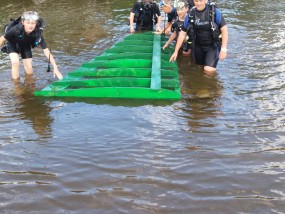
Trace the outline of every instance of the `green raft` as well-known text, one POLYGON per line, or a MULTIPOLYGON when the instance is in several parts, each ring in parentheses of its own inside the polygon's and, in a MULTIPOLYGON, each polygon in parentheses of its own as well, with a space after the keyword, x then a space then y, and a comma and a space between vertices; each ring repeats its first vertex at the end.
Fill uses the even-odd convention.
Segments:
POLYGON ((35 96, 58 97, 77 97, 100 98, 120 98, 143 99, 177 100, 181 99, 180 86, 177 64, 168 62, 173 50, 162 50, 161 46, 165 41, 164 37, 149 32, 147 33, 129 35, 122 41, 116 44, 101 55, 96 57, 90 61, 81 65, 79 68, 71 72, 61 80, 56 81, 39 91, 34 92, 35 96))

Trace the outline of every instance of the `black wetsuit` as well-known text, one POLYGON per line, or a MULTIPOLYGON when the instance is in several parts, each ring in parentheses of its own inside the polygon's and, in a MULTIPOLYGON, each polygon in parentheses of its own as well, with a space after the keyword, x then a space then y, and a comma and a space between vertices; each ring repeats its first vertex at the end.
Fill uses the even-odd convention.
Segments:
POLYGON ((8 51, 8 53, 16 53, 21 54, 22 59, 32 58, 32 53, 31 49, 36 47, 40 45, 42 49, 46 49, 47 47, 46 43, 43 37, 37 28, 32 32, 28 35, 24 30, 24 26, 20 23, 18 23, 18 24, 9 29, 5 34, 4 37, 7 41, 8 51))
MULTIPOLYGON (((219 59, 219 55, 220 49, 221 44, 214 39, 211 27, 210 15, 209 14, 210 6, 207 4, 204 10, 199 11, 195 8, 191 9, 185 19, 184 24, 182 28, 183 31, 188 31, 189 36, 191 37, 192 43, 192 55, 194 59, 198 65, 203 65, 212 67, 216 67, 219 59), (190 19, 189 14, 194 17, 194 24, 190 24, 190 19)), ((226 23, 220 11, 216 7, 215 16, 215 22, 220 30, 226 23)))
MULTIPOLYGON (((180 21, 178 18, 177 21, 176 19, 172 25, 171 30, 171 32, 176 32, 177 38, 179 34, 179 33, 183 27, 184 23, 184 21, 180 21)), ((189 41, 184 41, 182 46, 182 50, 186 52, 188 51, 191 47, 190 43, 187 42, 189 41)))
POLYGON ((148 30, 153 30, 154 23, 154 19, 161 15, 158 5, 156 3, 148 2, 150 3, 136 2, 134 4, 131 12, 135 14, 135 18, 136 26, 135 30, 139 31, 148 30))
POLYGON ((176 8, 172 7, 172 11, 171 12, 167 14, 168 20, 169 23, 176 19, 177 17, 177 15, 176 8))

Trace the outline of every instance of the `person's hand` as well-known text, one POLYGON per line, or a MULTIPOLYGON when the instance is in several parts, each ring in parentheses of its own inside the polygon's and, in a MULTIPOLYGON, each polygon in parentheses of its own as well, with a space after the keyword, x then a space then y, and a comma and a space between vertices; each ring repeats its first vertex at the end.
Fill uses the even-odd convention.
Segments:
POLYGON ((62 75, 56 67, 53 71, 53 75, 54 77, 57 76, 57 78, 61 80, 63 77, 62 75))
POLYGON ((174 52, 170 58, 169 62, 174 62, 177 58, 178 53, 176 52, 174 52))
POLYGON ((223 60, 227 57, 227 53, 222 51, 220 51, 219 55, 219 59, 222 60, 223 60))
POLYGON ((165 44, 162 49, 165 50, 168 46, 168 44, 165 44))
POLYGON ((159 32, 161 32, 162 31, 159 25, 156 26, 156 31, 159 32))
POLYGON ((134 26, 130 26, 130 33, 134 33, 135 31, 133 27, 134 26))
POLYGON ((160 35, 164 32, 162 31, 153 31, 153 33, 157 35, 160 35))
POLYGON ((164 35, 169 35, 171 31, 172 30, 168 27, 169 28, 166 28, 164 32, 166 34, 164 35))

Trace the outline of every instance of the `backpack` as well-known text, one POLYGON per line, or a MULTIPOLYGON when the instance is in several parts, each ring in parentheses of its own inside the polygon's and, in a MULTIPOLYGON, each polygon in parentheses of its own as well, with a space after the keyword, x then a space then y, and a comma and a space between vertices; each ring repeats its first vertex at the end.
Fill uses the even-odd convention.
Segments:
MULTIPOLYGON (((219 27, 218 27, 221 21, 221 13, 219 12, 217 13, 216 11, 217 7, 215 3, 210 1, 208 4, 209 10, 209 16, 211 28, 212 37, 215 42, 219 44, 221 44, 221 33, 219 27)), ((187 34, 188 34, 190 38, 194 39, 195 37, 194 27, 191 28, 191 24, 193 26, 195 22, 195 7, 192 7, 188 14, 188 23, 187 34)))
POLYGON ((220 44, 221 42, 221 32, 218 26, 220 25, 221 21, 221 14, 219 11, 217 14, 216 9, 217 8, 214 2, 210 2, 210 9, 209 11, 210 15, 210 19, 213 39, 220 44))
POLYGON ((21 16, 16 19, 10 19, 10 23, 9 23, 5 25, 4 24, 3 34, 4 34, 13 27, 17 25, 21 20, 21 16))
MULTIPOLYGON (((33 49, 34 48, 37 47, 41 41, 42 32, 46 26, 46 22, 41 18, 40 17, 37 21, 37 24, 35 29, 36 31, 36 39, 35 43, 31 45, 33 49)), ((4 34, 10 30, 13 27, 21 23, 21 16, 16 19, 10 19, 10 22, 8 24, 4 25, 3 31, 3 35, 4 34)), ((6 43, 5 43, 1 49, 2 52, 4 53, 8 53, 8 47, 6 43)), ((20 35, 20 30, 19 33, 20 35)))

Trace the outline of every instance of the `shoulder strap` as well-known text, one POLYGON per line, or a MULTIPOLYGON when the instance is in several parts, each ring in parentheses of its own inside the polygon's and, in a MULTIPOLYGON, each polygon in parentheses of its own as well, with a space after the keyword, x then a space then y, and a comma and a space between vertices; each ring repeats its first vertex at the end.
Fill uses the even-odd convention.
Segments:
POLYGON ((215 41, 219 44, 221 43, 220 36, 221 32, 220 31, 219 26, 221 22, 221 14, 219 10, 216 7, 215 3, 211 2, 210 1, 210 6, 209 10, 211 26, 212 34, 214 41, 215 41))
POLYGON ((195 20, 195 7, 196 6, 192 7, 188 13, 189 14, 185 17, 184 26, 187 30, 191 27, 190 26, 194 24, 195 20))
POLYGON ((210 2, 209 5, 209 11, 210 17, 211 27, 214 32, 219 25, 220 25, 221 21, 221 14, 219 10, 217 8, 214 2, 210 2))
POLYGON ((41 18, 39 18, 37 22, 37 27, 36 25, 37 31, 37 35, 35 43, 34 42, 34 47, 37 47, 40 43, 42 39, 42 33, 44 29, 47 25, 47 23, 41 18))
POLYGON ((43 31, 44 29, 47 25, 45 21, 41 18, 39 18, 37 22, 37 26, 39 30, 43 31))
POLYGON ((187 16, 185 18, 184 23, 184 27, 186 30, 187 34, 189 38, 189 41, 194 41, 196 36, 195 35, 195 26, 194 28, 195 20, 195 7, 192 7, 190 11, 189 11, 187 16))
POLYGON ((211 27, 212 31, 215 31, 215 3, 211 2, 210 5, 209 14, 210 12, 210 17, 211 27))
POLYGON ((217 24, 218 26, 221 22, 221 14, 219 10, 214 2, 210 2, 209 4, 210 8, 210 14, 211 18, 210 16, 212 22, 217 24))

